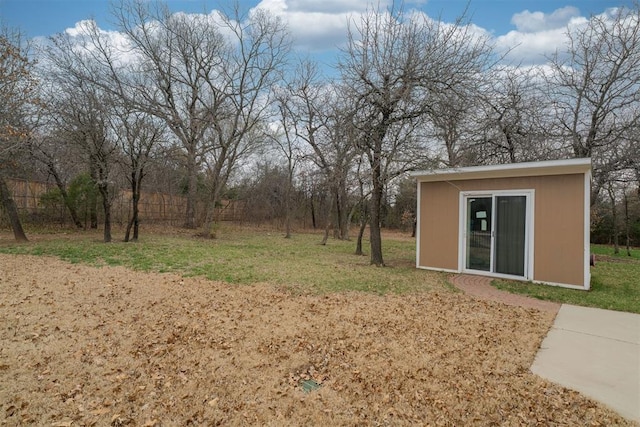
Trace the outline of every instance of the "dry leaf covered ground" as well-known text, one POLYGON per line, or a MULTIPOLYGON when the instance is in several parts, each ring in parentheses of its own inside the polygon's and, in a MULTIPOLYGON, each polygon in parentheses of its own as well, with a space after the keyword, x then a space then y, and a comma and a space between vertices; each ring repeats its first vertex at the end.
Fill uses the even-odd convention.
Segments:
POLYGON ((0 425, 36 424, 54 426, 97 425, 165 426, 190 425, 628 425, 624 419, 588 398, 536 377, 528 371, 539 345, 553 321, 552 314, 475 300, 462 294, 441 292, 398 296, 358 293, 318 295, 297 295, 270 285, 236 286, 174 275, 139 273, 122 268, 81 266, 43 257, 0 255, 0 386, 0 425))

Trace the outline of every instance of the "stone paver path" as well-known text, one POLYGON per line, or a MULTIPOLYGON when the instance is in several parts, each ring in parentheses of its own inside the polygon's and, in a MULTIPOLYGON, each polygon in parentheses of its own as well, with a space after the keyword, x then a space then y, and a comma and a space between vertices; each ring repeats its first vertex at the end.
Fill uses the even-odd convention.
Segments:
POLYGON ((470 275, 466 274, 457 274, 451 277, 451 281, 457 288, 474 297, 481 299, 501 302, 508 305, 525 307, 526 308, 532 308, 557 314, 560 308, 561 304, 553 302, 540 300, 533 298, 498 290, 490 284, 493 279, 491 277, 470 275))

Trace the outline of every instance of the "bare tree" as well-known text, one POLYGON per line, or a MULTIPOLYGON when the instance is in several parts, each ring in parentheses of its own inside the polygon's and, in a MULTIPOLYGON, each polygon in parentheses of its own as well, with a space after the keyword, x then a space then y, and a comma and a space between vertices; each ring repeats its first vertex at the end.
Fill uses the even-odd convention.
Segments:
POLYGON ((626 146, 622 156, 626 159, 632 180, 634 178, 637 191, 638 200, 640 201, 640 122, 636 127, 630 128, 626 138, 626 146))
POLYGON ((59 123, 68 137, 68 141, 77 146, 86 157, 91 176, 96 185, 101 198, 103 214, 103 240, 106 244, 112 240, 111 227, 111 209, 115 191, 113 179, 113 170, 117 159, 118 149, 113 137, 109 132, 109 125, 112 103, 107 97, 94 88, 78 89, 75 94, 62 100, 65 113, 61 114, 59 123))
POLYGON ((357 255, 364 255, 362 243, 367 224, 369 223, 369 204, 368 199, 370 195, 370 192, 366 190, 367 173, 362 173, 362 170, 365 166, 366 161, 361 154, 357 159, 357 169, 356 174, 358 182, 359 196, 359 202, 358 204, 360 217, 359 226, 356 242, 356 248, 354 254, 357 255))
POLYGON ((28 58, 28 47, 23 44, 21 35, 16 32, 12 32, 4 28, 0 35, 0 202, 9 218, 15 239, 19 241, 27 241, 18 213, 17 208, 6 183, 6 178, 3 172, 15 151, 23 148, 25 141, 30 137, 31 127, 27 124, 31 108, 37 103, 36 90, 37 83, 33 76, 33 61, 28 58))
POLYGON ((99 65, 94 59, 90 51, 81 46, 73 46, 70 40, 63 35, 53 38, 45 53, 47 77, 51 83, 49 96, 48 109, 55 127, 54 131, 63 141, 73 145, 81 154, 87 162, 90 174, 101 196, 104 218, 104 242, 112 241, 111 228, 111 208, 113 196, 113 171, 117 150, 114 135, 110 133, 110 125, 116 102, 111 94, 86 76, 86 70, 96 70, 99 65))
MULTIPOLYGON (((48 56, 57 55, 64 59, 52 59, 52 62, 66 69, 71 80, 94 88, 104 96, 104 100, 110 102, 111 111, 104 115, 103 125, 109 127, 105 130, 114 142, 113 150, 119 148, 124 156, 118 158, 125 169, 125 175, 130 187, 132 196, 132 211, 127 226, 124 240, 129 241, 133 230, 132 240, 137 241, 139 234, 139 205, 145 169, 154 148, 163 134, 161 127, 162 121, 156 118, 148 111, 146 104, 140 104, 136 96, 141 94, 140 82, 148 81, 142 71, 143 64, 135 58, 123 58, 127 53, 125 47, 119 46, 103 32, 98 27, 93 21, 82 25, 79 36, 73 37, 63 33, 53 39, 53 45, 48 56), (138 74, 143 76, 140 80, 138 74)), ((93 163, 92 171, 99 171, 102 169, 93 163)))
POLYGON ((330 228, 334 228, 334 237, 341 239, 348 239, 349 223, 349 212, 352 208, 347 187, 353 160, 358 153, 352 137, 348 108, 342 99, 338 86, 323 81, 316 64, 309 61, 302 61, 293 74, 295 78, 287 85, 288 101, 287 106, 291 125, 296 137, 307 147, 305 158, 317 168, 323 176, 329 191, 329 208, 325 225, 325 233, 322 244, 326 244, 330 228))
POLYGON ((63 202, 69 213, 74 224, 78 228, 82 228, 83 225, 76 208, 67 191, 67 185, 69 168, 63 171, 61 165, 63 158, 72 156, 73 150, 69 150, 67 144, 60 140, 53 131, 50 135, 34 135, 29 141, 28 147, 31 157, 44 165, 49 175, 53 178, 63 200, 63 202))
POLYGON ((446 90, 455 90, 469 79, 470 74, 479 73, 486 67, 490 51, 486 39, 471 34, 471 28, 463 25, 462 20, 451 26, 419 14, 403 15, 402 11, 391 10, 387 11, 373 10, 364 15, 359 23, 354 24, 349 33, 349 41, 339 64, 343 82, 343 92, 352 104, 352 122, 358 133, 357 142, 369 161, 371 176, 371 218, 370 222, 371 264, 384 265, 380 227, 383 194, 385 186, 392 177, 391 171, 397 172, 415 167, 409 162, 400 167, 393 166, 401 157, 410 162, 409 156, 419 153, 414 147, 420 142, 415 137, 420 124, 431 107, 433 94, 446 90))
MULTIPOLYGON (((232 43, 235 47, 227 57, 222 71, 223 83, 224 92, 227 116, 219 121, 214 119, 209 138, 212 142, 212 147, 205 155, 208 175, 210 179, 209 206, 205 221, 203 234, 211 237, 211 227, 215 220, 214 216, 215 206, 230 177, 240 161, 262 147, 263 140, 263 129, 270 114, 271 94, 270 88, 282 78, 282 74, 290 48, 290 43, 284 22, 262 9, 255 10, 248 16, 242 16, 237 5, 232 15, 221 14, 223 29, 232 35, 232 43)), ((222 111, 215 109, 209 111, 211 118, 215 118, 222 111)))
POLYGON ((637 128, 640 117, 640 5, 636 2, 631 10, 623 7, 616 9, 614 13, 591 17, 587 24, 568 29, 569 44, 566 51, 558 52, 550 59, 551 71, 548 75, 549 91, 554 105, 560 134, 570 141, 572 153, 577 157, 592 157, 594 164, 594 175, 595 193, 606 184, 606 179, 599 179, 598 174, 607 175, 620 160, 604 155, 615 145, 624 140, 624 136, 631 128, 637 128))
POLYGON ((297 165, 302 156, 295 133, 295 126, 293 121, 291 101, 291 92, 288 90, 280 90, 276 95, 276 106, 278 110, 278 117, 279 125, 277 130, 269 134, 280 154, 284 156, 286 162, 287 180, 285 191, 285 238, 291 238, 292 220, 292 198, 294 190, 294 176, 297 165))
POLYGON ((237 4, 231 14, 201 15, 173 14, 161 3, 152 4, 138 0, 132 0, 120 5, 114 11, 121 30, 127 37, 131 49, 141 63, 139 81, 132 84, 133 92, 141 109, 163 120, 185 149, 188 183, 185 227, 196 228, 196 199, 199 173, 205 171, 208 178, 209 197, 203 234, 211 237, 215 208, 222 191, 240 160, 250 154, 260 141, 258 128, 262 125, 269 106, 268 90, 278 77, 289 50, 289 43, 284 24, 263 10, 257 10, 246 16, 242 15, 237 4))
POLYGON ((465 143, 465 137, 467 133, 465 127, 471 123, 470 119, 473 108, 469 98, 461 97, 454 91, 445 91, 435 95, 433 102, 433 108, 429 113, 431 124, 434 130, 434 137, 443 143, 446 153, 446 157, 444 161, 445 166, 450 167, 462 166, 465 162, 465 153, 467 146, 465 143))
POLYGON ((513 163, 527 161, 543 160, 562 157, 562 144, 556 144, 556 140, 548 129, 552 120, 548 113, 549 109, 541 87, 543 79, 535 69, 519 68, 510 66, 493 70, 485 76, 486 85, 479 93, 481 114, 479 126, 476 133, 481 136, 472 148, 477 163, 513 163))
POLYGON ((185 228, 196 228, 196 209, 198 174, 201 169, 204 154, 209 148, 204 136, 211 123, 211 112, 222 108, 224 96, 210 83, 222 65, 228 44, 216 25, 204 17, 190 19, 187 15, 174 16, 163 4, 139 1, 121 2, 114 12, 121 31, 126 35, 132 50, 140 64, 139 71, 131 82, 130 92, 141 109, 163 120, 185 150, 187 182, 187 202, 185 216, 185 228))
POLYGON ((139 236, 139 206, 143 180, 146 175, 146 167, 151 159, 153 151, 163 136, 163 131, 159 123, 151 116, 143 112, 128 109, 125 103, 125 107, 119 110, 112 120, 111 124, 116 141, 123 153, 123 158, 121 162, 125 171, 131 191, 131 215, 127 224, 124 241, 137 241, 139 236))

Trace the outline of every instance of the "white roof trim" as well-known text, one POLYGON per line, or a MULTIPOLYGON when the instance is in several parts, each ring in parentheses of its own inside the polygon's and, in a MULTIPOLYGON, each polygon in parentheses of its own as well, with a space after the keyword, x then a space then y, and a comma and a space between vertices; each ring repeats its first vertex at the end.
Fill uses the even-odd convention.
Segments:
POLYGON ((557 160, 481 166, 440 169, 417 171, 411 173, 419 182, 442 181, 495 178, 502 178, 532 176, 555 175, 561 175, 581 173, 585 173, 591 170, 591 158, 576 158, 578 159, 557 160))

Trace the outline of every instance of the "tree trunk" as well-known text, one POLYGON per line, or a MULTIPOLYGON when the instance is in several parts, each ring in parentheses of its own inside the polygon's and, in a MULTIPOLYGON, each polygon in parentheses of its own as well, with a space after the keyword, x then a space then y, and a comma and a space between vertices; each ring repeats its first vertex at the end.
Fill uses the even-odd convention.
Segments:
POLYGON ((290 239, 291 237, 291 218, 289 213, 287 213, 287 215, 285 219, 285 238, 290 239))
POLYGON ((314 230, 317 229, 316 218, 315 211, 315 207, 313 199, 313 195, 312 193, 310 200, 311 217, 312 221, 312 226, 314 230))
POLYGON ((341 199, 340 195, 339 190, 335 190, 335 217, 334 221, 335 225, 333 231, 334 239, 342 239, 341 231, 341 227, 343 220, 342 216, 343 216, 341 204, 341 199))
POLYGON ((97 204, 98 202, 97 197, 97 193, 96 195, 95 193, 91 195, 89 202, 89 206, 90 228, 92 229, 97 229, 98 227, 97 204))
MULTIPOLYGON (((215 207, 208 208, 202 232, 198 234, 202 237, 210 239, 217 239, 217 220, 215 214, 215 207)), ((213 206, 215 206, 215 202, 213 202, 213 206)))
POLYGON ((371 247, 371 264, 376 265, 380 267, 384 266, 384 261, 382 257, 382 237, 380 231, 380 213, 382 202, 382 188, 374 188, 371 197, 371 219, 369 225, 369 231, 371 247))
MULTIPOLYGON (((340 239, 349 241, 349 227, 351 220, 352 213, 355 209, 350 209, 348 213, 342 215, 343 217, 339 224, 340 228, 340 239)), ((340 197, 342 204, 343 211, 347 210, 348 206, 347 202, 348 198, 345 187, 343 182, 340 188, 340 197)))
MULTIPOLYGON (((382 151, 382 137, 377 141, 376 146, 373 151, 370 158, 371 168, 371 182, 372 186, 371 197, 371 210, 369 220, 369 229, 371 249, 371 264, 381 267, 385 265, 382 256, 382 237, 380 233, 380 225, 382 210, 382 196, 384 189, 382 181, 382 176, 380 154, 382 151)), ((378 131, 379 136, 384 132, 378 131)))
POLYGON ((330 220, 326 225, 323 238, 320 244, 322 245, 326 245, 327 241, 328 241, 329 231, 332 225, 330 220))
MULTIPOLYGON (((333 210, 331 207, 330 209, 327 216, 327 221, 325 227, 324 234, 323 238, 321 242, 321 245, 326 245, 327 241, 328 241, 329 231, 330 230, 332 226, 332 222, 333 210)), ((332 207, 333 205, 333 200, 332 200, 329 206, 332 207)))
POLYGON ((615 194, 610 184, 608 191, 610 200, 610 204, 612 216, 612 235, 614 247, 614 254, 619 254, 620 249, 619 247, 618 224, 616 206, 615 194))
POLYGON ((291 239, 291 203, 289 199, 289 195, 287 195, 286 205, 285 210, 286 210, 285 215, 285 238, 289 239, 290 237, 291 239))
POLYGON ((63 199, 63 201, 69 212, 71 217, 74 224, 78 229, 83 228, 83 225, 78 216, 76 208, 71 202, 67 193, 66 188, 55 166, 53 162, 48 162, 47 165, 49 173, 53 176, 57 186, 63 199))
POLYGON ((628 203, 628 198, 627 193, 625 187, 624 196, 625 219, 626 246, 627 256, 631 256, 630 241, 630 221, 628 203))
POLYGON ((287 186, 285 198, 285 238, 291 238, 291 228, 292 206, 291 199, 293 191, 293 173, 291 164, 291 160, 289 160, 289 169, 287 186))
POLYGON ((333 195, 329 203, 329 211, 327 215, 327 218, 323 238, 321 242, 321 245, 326 245, 327 241, 328 241, 329 231, 333 226, 334 210, 333 212, 334 206, 335 208, 334 204, 333 195))
MULTIPOLYGON (((88 198, 90 223, 90 229, 98 229, 97 204, 97 194, 95 191, 91 191, 88 198)), ((90 175, 93 183, 98 183, 98 178, 97 173, 94 166, 92 161, 90 165, 90 175)))
POLYGON ((138 179, 135 172, 131 172, 131 176, 132 204, 132 216, 130 220, 127 225, 124 242, 129 242, 132 228, 133 228, 133 236, 130 240, 134 242, 138 240, 139 222, 139 203, 141 195, 140 193, 141 191, 140 179, 138 179))
POLYGON ((206 215, 202 231, 200 235, 205 238, 210 238, 214 239, 217 238, 217 234, 216 229, 217 225, 216 210, 216 204, 218 203, 220 196, 219 197, 220 191, 216 188, 218 184, 214 183, 210 201, 208 206, 206 210, 206 215))
POLYGON ((365 217, 363 215, 363 217, 360 224, 355 253, 355 255, 364 255, 362 248, 362 241, 364 233, 366 229, 367 221, 365 217))
POLYGON ((104 218, 104 225, 103 242, 107 243, 111 242, 112 238, 111 233, 111 202, 108 188, 108 184, 101 182, 98 186, 99 191, 102 197, 103 204, 104 218))
POLYGON ((357 210, 358 206, 358 204, 354 204, 352 208, 350 210, 348 216, 347 214, 346 222, 346 226, 343 232, 343 239, 349 241, 350 241, 350 235, 349 237, 350 227, 351 222, 352 224, 353 216, 357 210))
POLYGON ((15 202, 12 198, 4 177, 0 176, 0 200, 9 218, 16 242, 24 242, 28 241, 25 233, 22 227, 15 202))
MULTIPOLYGON (((357 240, 355 254, 358 255, 364 255, 362 248, 362 241, 365 230, 369 219, 368 214, 368 206, 364 190, 364 180, 360 178, 358 179, 359 185, 360 200, 358 204, 354 206, 352 213, 356 212, 355 211, 355 207, 359 205, 360 207, 360 225, 357 240)), ((358 166, 358 176, 360 171, 360 166, 358 166)))
MULTIPOLYGON (((124 241, 125 243, 130 241, 131 240, 130 237, 131 231, 133 227, 134 218, 133 217, 134 214, 132 212, 132 217, 128 220, 126 229, 125 234, 124 241)), ((132 203, 133 205, 133 200, 132 203)), ((132 209, 133 211, 133 206, 132 209)))
POLYGON ((380 174, 380 170, 379 166, 372 168, 372 180, 373 188, 371 198, 370 227, 371 264, 378 266, 384 266, 382 250, 381 233, 380 225, 381 219, 381 213, 383 190, 380 174))
POLYGON ((187 156, 187 174, 188 176, 187 199, 185 217, 185 228, 190 229, 196 229, 196 218, 197 183, 196 157, 195 153, 190 150, 187 156))

